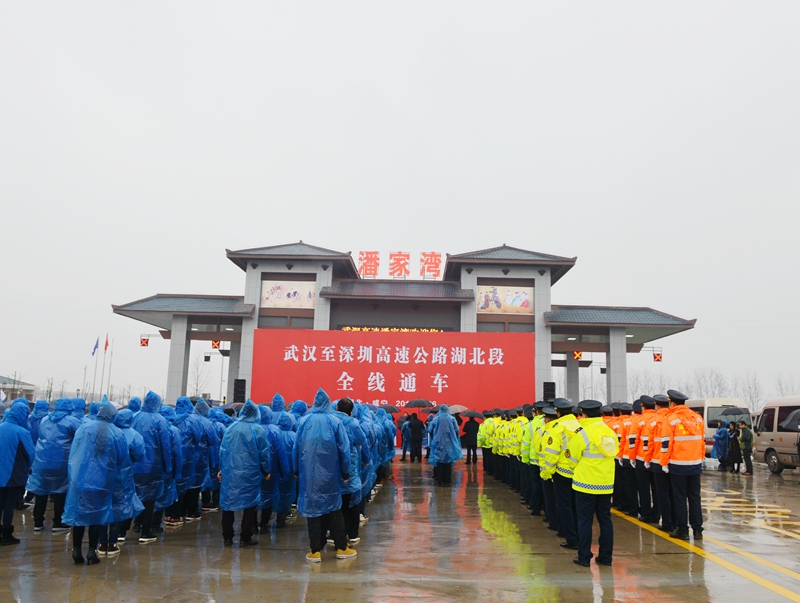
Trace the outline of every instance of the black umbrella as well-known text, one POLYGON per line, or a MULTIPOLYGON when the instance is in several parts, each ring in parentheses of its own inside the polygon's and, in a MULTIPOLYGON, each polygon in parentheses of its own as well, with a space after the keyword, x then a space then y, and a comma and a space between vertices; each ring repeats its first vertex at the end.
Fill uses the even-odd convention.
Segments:
POLYGON ((749 415, 749 411, 738 407, 730 407, 721 412, 721 416, 744 415, 749 415))
POLYGON ((382 408, 388 413, 393 414, 402 412, 398 409, 398 408, 393 405, 384 405, 379 407, 382 408))
POLYGON ((483 419, 484 415, 480 412, 473 410, 469 410, 461 414, 464 417, 470 418, 483 419))
POLYGON ((423 413, 433 413, 438 411, 438 408, 434 407, 430 407, 432 408, 424 408, 420 411, 423 413))
POLYGON ((373 404, 366 404, 365 407, 373 411, 377 411, 378 408, 379 407, 373 404))
POLYGON ((406 408, 429 408, 434 406, 430 401, 423 399, 415 399, 410 401, 406 404, 406 408))
POLYGON ((800 409, 791 412, 785 420, 779 424, 780 428, 795 432, 800 432, 800 409))

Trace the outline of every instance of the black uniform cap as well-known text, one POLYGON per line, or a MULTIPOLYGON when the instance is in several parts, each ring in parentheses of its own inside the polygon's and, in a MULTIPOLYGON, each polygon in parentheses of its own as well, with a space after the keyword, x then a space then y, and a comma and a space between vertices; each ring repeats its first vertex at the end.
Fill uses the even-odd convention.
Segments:
POLYGON ((572 402, 564 398, 555 398, 554 405, 557 410, 571 410, 573 406, 572 402))
POLYGON ((625 403, 620 403, 619 406, 620 411, 625 412, 632 412, 633 408, 631 404, 625 403))
POLYGON ((619 402, 615 402, 610 405, 610 406, 612 409, 613 410, 619 410, 621 405, 621 403, 619 402))
POLYGON ((658 403, 662 403, 670 401, 669 400, 669 398, 665 395, 661 394, 657 394, 657 395, 653 397, 654 402, 658 403))
POLYGON ((642 395, 640 399, 642 404, 645 408, 654 408, 655 404, 655 400, 651 397, 646 395, 642 395))
POLYGON ((601 409, 603 414, 608 415, 609 415, 613 414, 613 410, 611 406, 605 405, 601 409))
POLYGON ((688 401, 689 397, 682 393, 676 390, 671 389, 666 393, 671 401, 683 402, 688 401))
POLYGON ((633 406, 633 412, 637 414, 642 414, 643 410, 642 403, 640 399, 638 399, 633 403, 632 408, 633 406))
POLYGON ((554 407, 548 405, 542 409, 543 414, 546 416, 553 417, 557 416, 557 413, 554 407))
POLYGON ((578 405, 579 410, 595 410, 600 409, 604 406, 600 401, 594 400, 589 399, 581 401, 578 405))
POLYGON ((542 401, 537 401, 533 406, 533 408, 540 410, 545 408, 549 406, 546 402, 542 401))

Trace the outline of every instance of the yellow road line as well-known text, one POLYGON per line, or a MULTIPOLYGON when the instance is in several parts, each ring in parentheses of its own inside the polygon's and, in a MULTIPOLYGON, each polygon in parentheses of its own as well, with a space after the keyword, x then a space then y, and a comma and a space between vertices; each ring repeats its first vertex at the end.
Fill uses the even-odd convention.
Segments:
POLYGON ((756 527, 762 528, 794 538, 800 539, 800 534, 795 533, 777 528, 763 523, 749 521, 745 522, 756 527))
POLYGON ((757 555, 748 552, 718 540, 710 537, 704 536, 704 542, 709 542, 745 557, 751 560, 800 581, 800 574, 769 561, 757 555))
POLYGON ((748 580, 797 603, 800 603, 800 594, 794 592, 771 581, 765 579, 752 572, 739 567, 739 566, 701 548, 684 541, 670 538, 665 533, 658 529, 617 511, 612 508, 612 513, 640 527, 657 535, 665 540, 683 548, 721 566, 748 580))

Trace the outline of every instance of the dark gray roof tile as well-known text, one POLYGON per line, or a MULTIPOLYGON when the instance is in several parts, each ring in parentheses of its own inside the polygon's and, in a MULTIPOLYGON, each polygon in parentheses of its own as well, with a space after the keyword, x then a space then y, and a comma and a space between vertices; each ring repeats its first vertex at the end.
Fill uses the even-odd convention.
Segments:
POLYGON ((607 325, 612 324, 662 326, 679 326, 694 325, 693 321, 689 321, 647 308, 602 307, 574 306, 553 306, 551 311, 545 313, 545 319, 550 323, 599 324, 607 325))
POLYGON ((116 307, 115 311, 130 312, 157 312, 183 314, 228 314, 251 315, 254 309, 254 305, 243 303, 243 296, 199 296, 159 294, 155 296, 116 307))
POLYGON ((293 256, 301 257, 306 256, 318 257, 322 256, 327 257, 348 257, 349 254, 307 244, 300 241, 300 242, 281 245, 229 251, 229 255, 276 256, 276 257, 293 256))

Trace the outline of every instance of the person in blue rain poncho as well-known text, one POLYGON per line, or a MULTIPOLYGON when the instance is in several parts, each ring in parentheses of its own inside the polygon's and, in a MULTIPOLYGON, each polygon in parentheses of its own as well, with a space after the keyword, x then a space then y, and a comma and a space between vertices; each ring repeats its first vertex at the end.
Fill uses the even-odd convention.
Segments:
POLYGON ((86 415, 86 420, 96 420, 101 404, 101 402, 94 401, 89 404, 89 411, 87 417, 86 415))
POLYGON ((130 461, 127 443, 121 431, 113 423, 118 412, 109 401, 101 405, 96 420, 84 423, 76 433, 70 453, 69 464, 70 484, 68 490, 63 521, 73 526, 73 559, 76 564, 83 563, 82 544, 85 527, 89 526, 89 552, 85 561, 90 565, 99 562, 97 547, 101 526, 107 526, 120 521, 142 507, 137 498, 121 496, 126 491, 122 486, 130 461))
POLYGON ((36 445, 38 439, 39 427, 42 420, 47 417, 50 411, 50 406, 48 402, 44 400, 36 400, 33 411, 28 418, 28 428, 31 435, 34 446, 36 445))
POLYGON ((52 498, 54 505, 53 532, 68 531, 70 527, 61 522, 69 483, 68 474, 68 463, 70 450, 76 433, 81 424, 71 413, 73 406, 70 398, 61 398, 56 401, 55 411, 40 423, 34 463, 26 488, 36 496, 33 513, 34 519, 34 531, 43 531, 45 515, 48 499, 52 498))
POLYGON ((283 414, 287 414, 292 422, 294 431, 296 431, 296 426, 297 420, 295 416, 285 411, 285 400, 280 393, 276 393, 273 398, 271 407, 274 414, 274 421, 276 425, 283 414))
MULTIPOLYGON (((215 478, 219 469, 217 460, 217 464, 209 468, 211 479, 211 486, 207 491, 203 492, 202 507, 204 512, 216 512, 219 508, 220 484, 219 480, 215 478)), ((206 416, 211 423, 216 433, 218 442, 221 443, 226 427, 225 422, 219 418, 221 414, 224 418, 229 419, 220 408, 210 408, 206 416)), ((216 458, 219 459, 218 446, 216 458)))
POLYGON ((85 421, 86 404, 85 399, 78 397, 72 399, 72 403, 73 407, 72 414, 78 421, 82 423, 85 421))
POLYGON ((124 542, 133 518, 141 513, 143 506, 137 495, 133 471, 134 464, 141 461, 145 458, 145 443, 143 437, 131 427, 135 414, 129 409, 125 409, 118 412, 114 422, 115 426, 121 431, 127 446, 129 457, 129 462, 122 465, 117 483, 120 499, 133 501, 127 516, 122 518, 116 525, 112 524, 105 530, 101 530, 100 538, 101 548, 103 543, 107 544, 105 551, 110 557, 118 553, 117 541, 124 542), (139 501, 137 505, 135 501, 139 501))
POLYGON ((334 414, 329 396, 320 388, 315 397, 313 406, 298 426, 296 443, 293 452, 293 463, 299 479, 298 511, 307 518, 311 551, 307 556, 308 561, 321 562, 321 552, 326 542, 326 533, 329 529, 337 550, 337 558, 349 558, 357 555, 347 544, 343 518, 341 512, 341 484, 350 480, 350 445, 344 425, 334 414))
POLYGON ((342 421, 347 433, 350 446, 350 462, 349 471, 350 479, 342 484, 341 512, 344 518, 345 530, 349 545, 359 542, 360 503, 362 494, 362 486, 360 470, 362 466, 368 466, 370 462, 369 448, 365 434, 360 425, 358 420, 352 416, 354 404, 349 398, 338 400, 336 416, 342 421))
POLYGON ((291 510, 292 505, 296 499, 297 491, 297 479, 295 476, 295 471, 291 464, 296 436, 291 419, 287 416, 281 416, 277 425, 280 430, 283 445, 286 452, 287 462, 289 469, 288 475, 283 475, 280 480, 280 494, 278 504, 274 509, 276 513, 276 528, 281 528, 286 526, 286 520, 291 510))
POLYGON ((169 508, 178 501, 177 477, 181 475, 183 462, 183 448, 181 431, 174 426, 176 416, 174 407, 162 406, 159 411, 168 423, 170 431, 170 439, 172 458, 172 472, 164 477, 165 484, 163 493, 157 500, 154 508, 153 527, 155 532, 163 532, 162 523, 165 509, 169 508))
MULTIPOLYGON (((176 471, 176 489, 182 494, 173 506, 166 511, 165 524, 170 525, 181 525, 186 521, 194 521, 200 518, 198 507, 200 488, 193 487, 197 480, 197 463, 200 458, 207 458, 209 441, 210 437, 200 415, 194 414, 194 408, 189 398, 181 395, 176 402, 174 426, 181 432, 181 440, 183 465, 179 477, 176 471), (188 515, 191 509, 193 514, 188 515)), ((215 433, 210 434, 215 437, 215 433)))
POLYGON ((280 428, 274 422, 276 416, 283 421, 288 420, 288 413, 275 414, 271 408, 265 405, 259 405, 260 423, 267 436, 270 447, 271 466, 270 468, 271 480, 261 482, 261 496, 259 506, 261 511, 260 532, 264 534, 269 533, 269 523, 272 512, 280 503, 280 480, 292 474, 292 468, 286 450, 280 428))
POLYGON ((134 416, 131 427, 144 437, 146 457, 134 465, 134 478, 138 496, 145 508, 136 520, 141 526, 140 543, 144 544, 155 541, 156 537, 152 530, 152 522, 156 501, 162 496, 165 486, 165 477, 172 474, 171 434, 169 425, 159 413, 162 402, 161 397, 150 390, 146 395, 140 412, 134 416))
POLYGON ((726 470, 726 462, 728 453, 729 433, 727 420, 718 420, 717 424, 718 427, 714 437, 714 444, 711 453, 711 457, 716 459, 720 462, 718 468, 721 472, 726 470))
POLYGON ((377 473, 377 482, 382 482, 386 477, 386 464, 388 457, 388 434, 385 427, 384 420, 386 414, 384 409, 379 409, 372 417, 377 439, 377 450, 378 454, 377 473))
MULTIPOLYGON (((194 409, 194 413, 200 420, 206 431, 207 448, 205 454, 199 454, 197 458, 195 488, 199 488, 202 493, 202 510, 206 512, 218 512, 218 496, 219 482, 213 477, 217 475, 219 468, 219 448, 221 441, 221 436, 215 425, 210 419, 211 407, 202 397, 197 400, 194 409)), ((191 516, 196 520, 200 516, 194 508, 187 511, 187 517, 191 516)))
POLYGON ((452 486, 452 464, 463 457, 458 425, 455 419, 450 413, 447 405, 441 405, 437 415, 429 426, 431 449, 431 462, 435 467, 435 473, 434 478, 438 485, 452 486))
POLYGON ((130 410, 133 414, 134 417, 140 411, 142 406, 142 402, 139 397, 133 396, 129 401, 127 406, 127 410, 130 410))
POLYGON ((256 523, 257 508, 261 495, 261 483, 272 479, 270 474, 271 466, 270 445, 265 431, 260 424, 259 408, 249 399, 241 409, 238 420, 227 428, 220 447, 220 466, 219 479, 221 483, 220 504, 222 508, 222 528, 225 547, 233 545, 234 529, 234 511, 243 511, 243 516, 240 535, 240 547, 255 545, 257 541, 252 537, 256 523))
POLYGON ((368 452, 368 460, 367 465, 361 464, 360 469, 360 475, 362 484, 361 491, 361 499, 359 503, 360 517, 360 523, 365 523, 368 519, 365 514, 366 504, 370 498, 371 491, 375 483, 376 473, 375 457, 376 443, 376 436, 373 424, 369 417, 372 413, 364 405, 355 403, 352 415, 359 421, 359 425, 364 433, 368 452))
POLYGON ((27 400, 17 398, 3 416, 3 421, 0 425, 0 508, 2 514, 2 525, 0 535, 0 545, 8 545, 20 543, 13 535, 14 528, 13 517, 16 504, 22 500, 30 469, 34 461, 35 449, 28 427, 28 418, 29 412, 27 400))
POLYGON ((302 418, 308 412, 308 407, 304 401, 300 400, 296 400, 292 405, 289 413, 294 420, 292 424, 292 431, 296 432, 299 422, 302 418))

